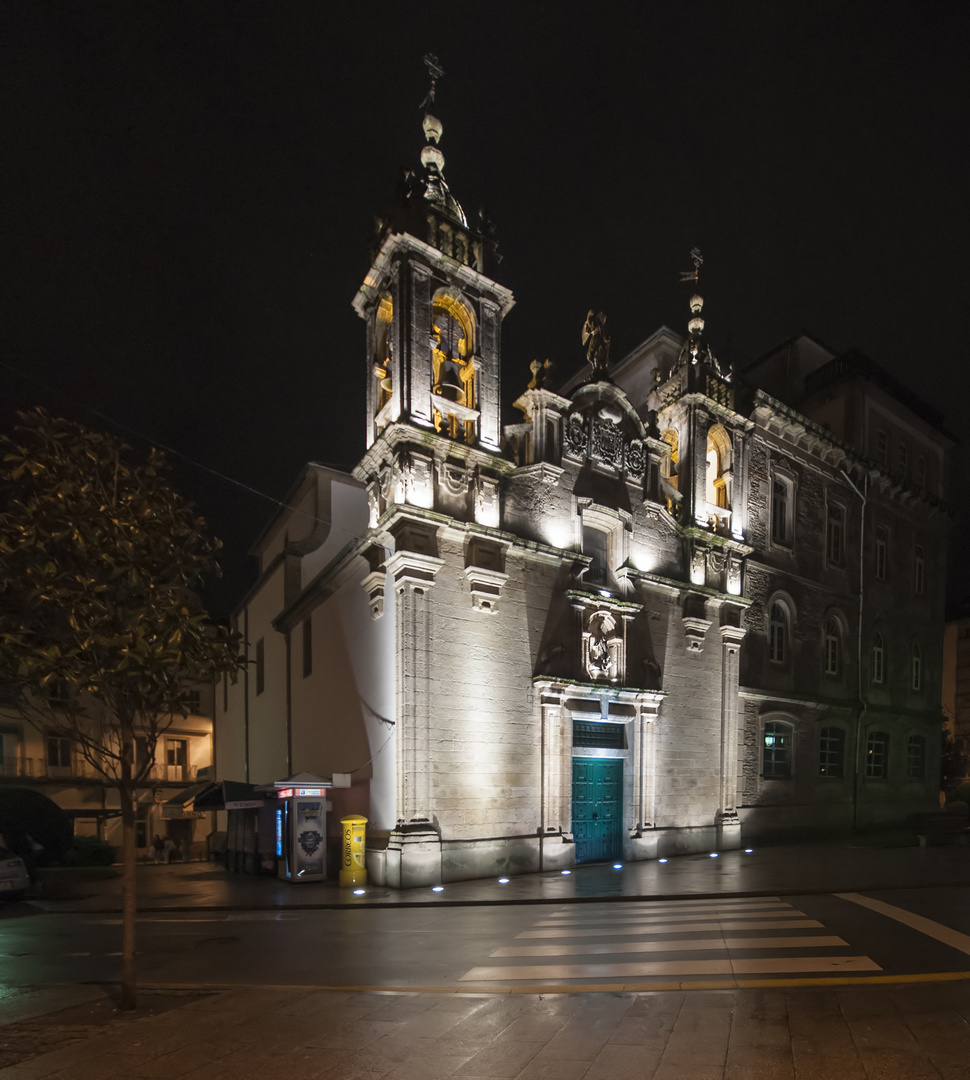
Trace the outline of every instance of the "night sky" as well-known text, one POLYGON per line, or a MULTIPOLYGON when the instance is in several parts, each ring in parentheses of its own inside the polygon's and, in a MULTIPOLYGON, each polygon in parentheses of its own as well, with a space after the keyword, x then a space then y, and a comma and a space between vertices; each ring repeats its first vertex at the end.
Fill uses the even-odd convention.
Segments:
MULTIPOLYGON (((735 1, 397 3, 56 2, 0 0, 0 420, 6 429, 19 407, 40 404, 96 426, 123 425, 137 444, 153 440, 270 497, 281 498, 308 458, 349 468, 363 451, 364 327, 350 303, 368 267, 373 218, 389 206, 403 166, 418 168, 426 51, 436 53, 447 73, 437 93, 447 180, 471 220, 483 205, 496 225, 504 259, 499 276, 518 299, 504 326, 503 381, 507 404, 524 388, 532 358, 551 358, 563 380, 584 362, 580 331, 588 307, 607 312, 617 359, 663 323, 685 332, 691 247, 701 248, 708 338, 722 359, 754 357, 804 329, 840 351, 856 346, 944 411, 948 430, 966 441, 968 259, 970 171, 970 14, 966 2, 735 1)), ((180 460, 177 478, 226 544, 225 578, 207 594, 214 613, 224 613, 253 578, 245 551, 272 511, 272 503, 180 460)), ((952 596, 964 597, 970 577, 957 574, 952 596)))

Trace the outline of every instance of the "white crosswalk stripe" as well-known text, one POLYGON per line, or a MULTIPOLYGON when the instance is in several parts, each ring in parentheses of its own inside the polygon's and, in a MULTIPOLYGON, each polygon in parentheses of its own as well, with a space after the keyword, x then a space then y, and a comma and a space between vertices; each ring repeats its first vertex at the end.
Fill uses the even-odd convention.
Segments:
POLYGON ((526 981, 533 983, 619 979, 729 977, 788 974, 796 976, 880 971, 879 966, 867 956, 851 955, 849 944, 841 938, 824 932, 825 926, 778 898, 732 899, 725 900, 649 902, 615 905, 570 906, 548 914, 516 936, 516 944, 494 950, 489 957, 505 963, 477 966, 466 972, 459 981, 480 983, 526 981), (524 958, 546 958, 548 963, 523 963, 524 958), (572 963, 582 957, 597 958, 572 963))

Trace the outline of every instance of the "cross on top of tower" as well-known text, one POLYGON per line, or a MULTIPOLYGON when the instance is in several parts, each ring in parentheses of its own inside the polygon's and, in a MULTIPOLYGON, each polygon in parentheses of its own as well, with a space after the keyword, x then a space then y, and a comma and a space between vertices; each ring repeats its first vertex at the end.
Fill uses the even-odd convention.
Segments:
POLYGON ((445 73, 437 57, 433 53, 428 53, 423 57, 423 61, 428 70, 431 82, 429 90, 425 98, 419 107, 424 110, 428 110, 434 104, 436 91, 436 84, 438 79, 443 77, 445 73))

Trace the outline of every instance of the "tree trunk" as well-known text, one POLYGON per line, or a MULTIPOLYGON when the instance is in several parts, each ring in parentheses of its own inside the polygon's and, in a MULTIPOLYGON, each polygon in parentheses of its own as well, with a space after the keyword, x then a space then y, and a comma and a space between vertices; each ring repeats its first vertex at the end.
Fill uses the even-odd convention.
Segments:
POLYGON ((136 1008, 136 885, 135 875, 136 867, 135 822, 136 814, 133 788, 124 782, 118 786, 121 804, 122 834, 122 965, 120 1009, 128 1010, 136 1008))

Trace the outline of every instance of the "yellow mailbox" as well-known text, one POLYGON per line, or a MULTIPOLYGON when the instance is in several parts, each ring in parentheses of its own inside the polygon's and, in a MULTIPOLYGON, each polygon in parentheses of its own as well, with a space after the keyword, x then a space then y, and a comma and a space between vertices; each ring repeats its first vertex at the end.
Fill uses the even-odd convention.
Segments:
POLYGON ((343 833, 339 881, 340 887, 363 886, 366 882, 365 853, 365 839, 367 818, 360 815, 350 815, 341 818, 343 833))

